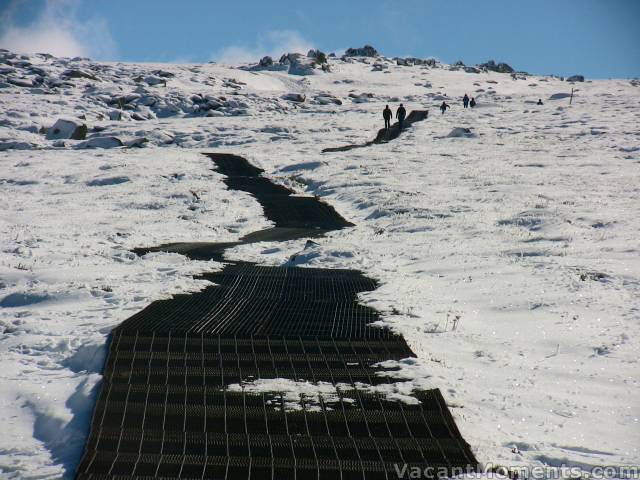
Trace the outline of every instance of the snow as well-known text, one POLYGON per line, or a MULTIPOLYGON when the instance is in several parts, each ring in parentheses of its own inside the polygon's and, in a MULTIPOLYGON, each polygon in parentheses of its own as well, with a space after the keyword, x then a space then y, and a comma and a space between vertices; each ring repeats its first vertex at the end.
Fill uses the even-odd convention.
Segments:
MULTIPOLYGON (((269 226, 258 203, 247 194, 227 189, 202 152, 221 151, 243 155, 273 179, 303 194, 322 197, 355 226, 318 239, 244 245, 227 252, 227 257, 273 264, 358 269, 381 282, 378 290, 361 294, 361 301, 384 312, 383 324, 403 334, 418 357, 379 366, 394 381, 383 393, 408 402, 413 388, 441 388, 462 433, 482 462, 512 466, 568 465, 586 469, 593 465, 637 465, 640 460, 639 322, 640 318, 640 246, 637 239, 640 190, 640 93, 637 84, 621 79, 581 82, 569 106, 567 83, 553 76, 513 80, 508 74, 455 72, 442 64, 402 66, 390 59, 330 60, 332 70, 303 78, 280 71, 250 71, 219 65, 118 64, 31 56, 28 61, 47 75, 16 65, 1 76, 38 82, 37 89, 4 82, 0 91, 0 425, 0 475, 9 478, 57 478, 71 475, 81 452, 99 379, 107 335, 114 326, 154 300, 205 287, 191 275, 220 268, 216 262, 194 262, 176 254, 132 255, 130 248, 182 241, 229 241, 269 226), (381 126, 383 105, 402 101, 408 109, 430 109, 429 119, 411 126, 398 140, 346 152, 320 153, 323 148, 366 142, 381 126), (78 149, 82 140, 47 140, 39 128, 52 126, 58 118, 81 118, 88 128, 86 141, 115 137, 125 145, 114 149, 78 149), (78 70, 100 79, 63 77, 66 70, 78 70), (462 109, 463 94, 476 97, 476 109, 462 109), (474 136, 447 137, 456 128, 470 129, 474 136), (444 99, 453 107, 441 116, 437 108, 444 99), (281 97, 294 93, 306 100, 294 103, 281 97)), ((333 386, 255 381, 235 388, 304 393, 308 396, 331 395, 333 386)))

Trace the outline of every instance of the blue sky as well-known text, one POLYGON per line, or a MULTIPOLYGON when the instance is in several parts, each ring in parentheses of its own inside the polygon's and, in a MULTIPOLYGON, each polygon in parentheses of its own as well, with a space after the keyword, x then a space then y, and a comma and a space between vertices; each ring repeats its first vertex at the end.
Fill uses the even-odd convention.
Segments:
POLYGON ((172 62, 239 61, 256 60, 259 56, 315 47, 329 52, 370 43, 387 56, 435 57, 449 64, 459 60, 471 65, 491 59, 507 62, 517 69, 539 74, 583 74, 589 78, 640 77, 640 0, 326 0, 318 2, 279 0, 267 1, 223 0, 0 0, 0 48, 25 51, 49 51, 58 55, 82 55, 103 60, 172 62))

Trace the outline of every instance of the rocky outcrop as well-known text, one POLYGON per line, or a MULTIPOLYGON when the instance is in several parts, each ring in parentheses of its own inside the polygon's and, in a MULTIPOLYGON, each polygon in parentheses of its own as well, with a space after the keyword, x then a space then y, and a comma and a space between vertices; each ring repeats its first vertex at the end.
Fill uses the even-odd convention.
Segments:
POLYGON ((566 79, 567 82, 584 82, 585 80, 584 76, 580 75, 574 75, 567 78, 566 79))
POLYGON ((481 70, 490 71, 501 73, 513 73, 516 71, 506 63, 497 63, 493 60, 489 60, 488 62, 477 65, 481 70))
POLYGON ((345 52, 344 56, 349 57, 375 57, 380 56, 378 52, 372 45, 366 45, 361 48, 348 48, 345 52))

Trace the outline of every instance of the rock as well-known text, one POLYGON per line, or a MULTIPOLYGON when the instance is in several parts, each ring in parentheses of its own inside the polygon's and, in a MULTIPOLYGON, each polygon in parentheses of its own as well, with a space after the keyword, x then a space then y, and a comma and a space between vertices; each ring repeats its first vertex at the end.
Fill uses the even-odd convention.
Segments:
POLYGON ((145 137, 136 137, 136 138, 129 140, 125 142, 124 143, 125 146, 131 148, 141 148, 145 146, 148 141, 149 140, 145 137))
POLYGON ((584 76, 580 75, 574 75, 569 77, 565 80, 568 82, 584 82, 585 79, 584 76))
POLYGON ((72 119, 58 119, 51 128, 47 129, 46 138, 49 140, 65 139, 82 140, 86 138, 87 130, 87 125, 72 119))
POLYGON ((314 97, 314 100, 319 104, 324 105, 328 105, 332 104, 337 105, 342 105, 342 101, 339 99, 331 95, 327 94, 322 94, 324 95, 318 95, 314 97))
POLYGON ((121 120, 122 118, 122 112, 119 110, 112 110, 114 111, 110 111, 108 115, 110 120, 117 121, 121 120))
POLYGON ((272 66, 274 62, 273 61, 272 57, 268 56, 264 56, 264 57, 260 59, 259 64, 260 67, 267 67, 272 66))
POLYGON ((0 151, 13 150, 26 150, 31 149, 35 146, 28 142, 15 141, 11 140, 9 141, 0 141, 0 151))
POLYGON ((315 60, 299 53, 289 53, 282 56, 280 60, 280 64, 289 66, 288 73, 294 75, 311 75, 316 73, 316 64, 315 60))
POLYGON ((282 99, 298 103, 302 103, 306 100, 306 96, 304 94, 296 93, 290 93, 286 94, 281 97, 282 99))
POLYGON ((144 82, 151 86, 162 84, 166 84, 166 79, 158 76, 153 75, 149 75, 149 76, 144 77, 144 82))
POLYGON ((100 80, 96 76, 90 73, 83 70, 77 69, 69 69, 64 71, 61 75, 61 77, 70 78, 85 78, 97 81, 100 80))
POLYGON ((469 67, 465 66, 463 70, 467 73, 471 73, 478 74, 481 72, 478 68, 474 67, 469 67))
POLYGON ((110 136, 103 137, 94 137, 88 140, 77 145, 77 148, 83 149, 100 148, 114 148, 123 146, 123 142, 116 137, 110 136))
POLYGON ((380 71, 387 70, 388 68, 388 66, 384 64, 379 63, 375 63, 372 67, 372 70, 370 71, 380 71))
POLYGON ((166 71, 162 70, 156 70, 152 72, 155 75, 164 78, 172 78, 176 76, 171 72, 166 71))
POLYGON ((470 128, 460 127, 456 127, 451 130, 451 131, 447 136, 447 138, 471 138, 475 137, 475 135, 471 130, 470 128))
POLYGON ((360 48, 348 48, 345 53, 345 57, 376 57, 380 55, 373 46, 369 45, 365 45, 364 47, 360 48))
POLYGON ((6 81, 9 83, 15 86, 30 88, 34 86, 34 84, 32 80, 25 78, 6 77, 6 81))
POLYGON ((357 103, 365 103, 371 101, 369 100, 373 98, 376 96, 372 93, 359 93, 361 94, 350 93, 349 96, 352 100, 352 102, 357 103))
POLYGON ((516 71, 512 67, 505 63, 500 63, 496 64, 494 60, 490 60, 483 64, 479 64, 478 67, 487 71, 490 71, 502 73, 513 73, 516 71))
POLYGON ((556 94, 552 94, 549 98, 549 100, 557 100, 571 97, 571 94, 569 93, 554 93, 556 94))

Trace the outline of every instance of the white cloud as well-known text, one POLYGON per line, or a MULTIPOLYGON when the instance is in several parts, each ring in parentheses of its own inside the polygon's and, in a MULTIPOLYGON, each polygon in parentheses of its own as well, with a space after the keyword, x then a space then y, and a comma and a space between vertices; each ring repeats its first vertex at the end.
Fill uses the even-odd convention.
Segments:
POLYGON ((214 53, 211 58, 217 62, 233 64, 255 62, 264 56, 269 55, 273 57, 277 60, 284 53, 297 52, 306 54, 310 48, 314 48, 311 42, 308 41, 298 32, 290 30, 274 30, 260 35, 254 45, 249 46, 245 45, 235 45, 224 47, 214 53))
POLYGON ((58 56, 87 56, 100 59, 114 58, 116 51, 115 43, 111 35, 105 19, 93 18, 81 21, 77 17, 77 12, 80 0, 46 0, 40 14, 26 25, 18 25, 13 17, 13 13, 19 10, 23 0, 12 0, 1 19, 3 25, 0 37, 0 47, 19 53, 48 53, 58 56))

